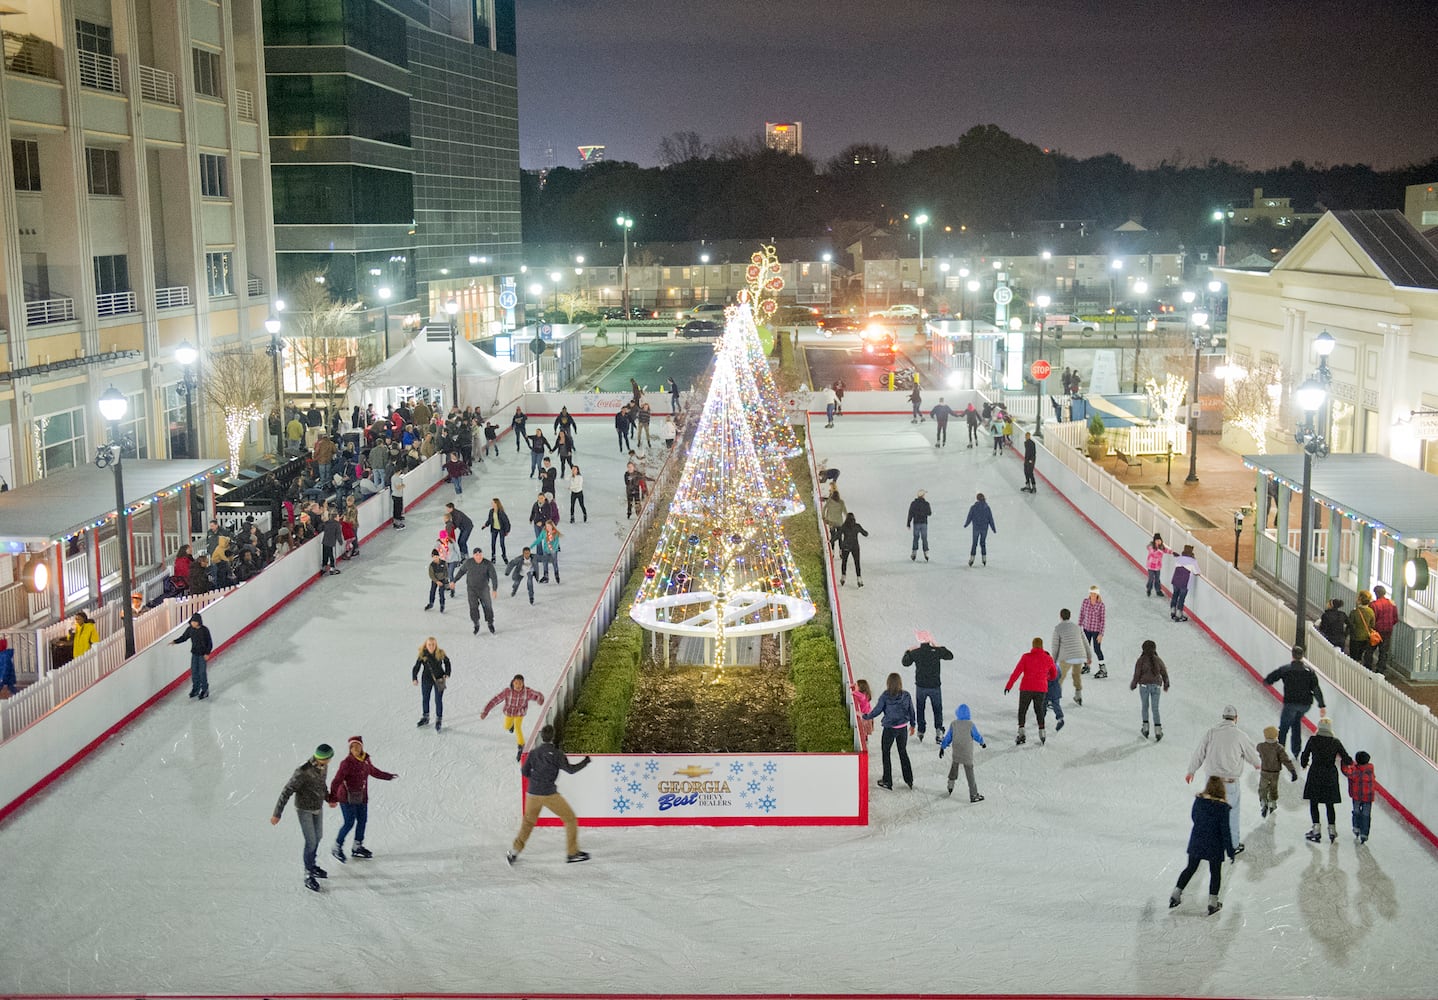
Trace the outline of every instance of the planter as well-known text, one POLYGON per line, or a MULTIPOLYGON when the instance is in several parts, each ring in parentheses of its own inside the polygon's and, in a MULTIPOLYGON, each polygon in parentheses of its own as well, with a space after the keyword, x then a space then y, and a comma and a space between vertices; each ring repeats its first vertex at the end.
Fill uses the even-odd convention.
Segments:
POLYGON ((1087 456, 1091 461, 1098 462, 1106 457, 1108 450, 1108 444, 1106 439, 1100 439, 1098 440, 1090 439, 1086 448, 1087 456))
POLYGON ((601 329, 595 336, 594 341, 594 346, 601 347, 608 346, 609 340, 606 330, 601 329))

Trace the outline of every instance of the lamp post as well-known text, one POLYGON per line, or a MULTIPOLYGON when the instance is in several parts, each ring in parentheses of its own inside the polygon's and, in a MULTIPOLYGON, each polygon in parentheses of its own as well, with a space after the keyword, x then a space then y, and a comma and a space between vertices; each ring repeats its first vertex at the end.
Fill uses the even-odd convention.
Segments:
POLYGON ((451 409, 457 407, 458 403, 457 374, 457 350, 456 346, 457 334, 457 314, 459 310, 459 303, 452 297, 445 302, 444 308, 449 318, 450 330, 452 393, 450 404, 451 409))
POLYGON ((194 366, 198 358, 198 351, 185 339, 175 350, 175 358, 184 370, 181 386, 186 398, 186 444, 187 458, 198 459, 197 436, 194 421, 193 397, 197 387, 194 366))
POLYGON ((1221 235, 1216 258, 1216 262, 1220 267, 1225 265, 1226 237, 1226 223, 1232 212, 1225 210, 1215 210, 1212 214, 1212 220, 1220 222, 1221 228, 1221 235))
POLYGON ((1239 546, 1244 520, 1244 511, 1238 508, 1233 515, 1233 523, 1235 539, 1235 543, 1233 563, 1235 569, 1239 569, 1239 546))
POLYGON ((1332 433, 1332 420, 1331 389, 1333 378, 1332 373, 1328 366, 1327 360, 1336 346, 1335 338, 1325 330, 1318 334, 1314 342, 1314 350, 1318 357, 1319 367, 1316 377, 1320 382, 1328 395, 1325 398, 1320 425, 1325 440, 1330 440, 1332 433))
POLYGON ((135 643, 132 606, 129 596, 133 587, 129 547, 129 533, 124 493, 122 466, 123 439, 120 430, 120 422, 128 412, 128 402, 125 396, 112 385, 98 398, 98 407, 110 430, 110 442, 97 448, 95 463, 100 470, 108 466, 113 467, 116 499, 116 527, 120 559, 121 587, 124 597, 121 603, 121 612, 126 658, 135 656, 135 643))
POLYGON ((1139 390, 1139 361, 1141 346, 1141 331, 1143 323, 1143 301, 1148 289, 1147 282, 1141 279, 1134 283, 1133 290, 1137 297, 1137 303, 1135 323, 1135 351, 1133 381, 1133 393, 1137 394, 1139 390))
POLYGON ((825 265, 826 306, 825 308, 826 314, 832 312, 832 270, 831 263, 834 255, 829 250, 822 253, 822 260, 825 265))
MULTIPOLYGON (((560 283, 563 277, 562 273, 558 271, 552 271, 549 275, 553 288, 553 310, 556 315, 558 312, 558 295, 560 283)), ((553 318, 548 321, 553 323, 553 318)))
POLYGON ((285 423, 282 397, 281 360, 284 348, 283 343, 279 336, 281 322, 277 315, 271 315, 265 322, 266 331, 270 334, 270 342, 265 352, 271 357, 278 424, 276 435, 276 462, 279 462, 284 452, 285 423))
MULTIPOLYGON (((1052 300, 1048 294, 1039 294, 1034 300, 1039 309, 1039 319, 1038 330, 1039 334, 1038 359, 1042 360, 1044 352, 1044 337, 1046 322, 1046 312, 1052 300)), ((1043 418, 1044 391, 1047 379, 1038 379, 1038 392, 1034 435, 1039 439, 1043 438, 1042 428, 1043 418)))
POLYGON ((1191 336, 1194 348, 1194 366, 1189 409, 1190 467, 1185 483, 1191 484, 1199 482, 1196 468, 1199 412, 1200 353, 1204 340, 1202 331, 1208 320, 1208 314, 1201 311, 1190 313, 1191 336))
POLYGON ((388 303, 393 291, 387 286, 382 286, 376 291, 382 303, 384 339, 384 355, 387 360, 390 356, 388 303))
POLYGON ((627 344, 627 336, 631 317, 630 308, 630 290, 628 266, 628 246, 629 232, 634 224, 633 218, 621 215, 616 218, 616 223, 621 229, 623 236, 622 278, 623 282, 622 301, 622 307, 624 318, 625 341, 627 344))
POLYGON ((1295 437, 1296 442, 1302 447, 1304 456, 1302 487, 1296 606, 1295 646, 1306 647, 1306 631, 1308 600, 1306 591, 1310 547, 1314 513, 1311 498, 1312 465, 1315 457, 1325 457, 1328 453, 1328 443, 1316 425, 1315 416, 1327 400, 1328 393, 1323 384, 1314 378, 1309 378, 1294 393, 1304 415, 1295 437))
POLYGON ((1123 261, 1119 258, 1112 258, 1110 264, 1110 303, 1109 308, 1110 314, 1113 318, 1115 341, 1118 321, 1115 303, 1115 284, 1117 272, 1121 270, 1123 266, 1123 261))
MULTIPOLYGON (((970 338, 971 370, 970 389, 976 389, 976 367, 977 345, 977 333, 974 319, 971 315, 969 322, 970 338)), ((979 291, 981 284, 978 279, 970 279, 965 286, 968 293, 974 294, 979 291)), ((968 269, 964 268, 959 271, 962 278, 968 274, 968 269)))
POLYGON ((919 240, 919 265, 918 294, 920 310, 922 315, 924 304, 924 228, 929 221, 929 216, 923 212, 914 217, 914 222, 918 230, 919 240))

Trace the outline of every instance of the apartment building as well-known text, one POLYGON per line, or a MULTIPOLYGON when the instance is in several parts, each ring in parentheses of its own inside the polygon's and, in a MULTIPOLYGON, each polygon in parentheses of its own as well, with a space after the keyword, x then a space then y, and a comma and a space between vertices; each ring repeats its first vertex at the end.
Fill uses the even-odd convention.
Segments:
POLYGON ((202 369, 206 352, 263 337, 274 282, 268 145, 258 0, 31 0, 15 12, 6 4, 0 77, 0 129, 12 155, 0 159, 0 405, 0 475, 11 484, 29 483, 52 471, 88 463, 106 434, 93 402, 111 384, 131 400, 127 424, 142 459, 224 454, 222 429, 198 390, 187 409, 187 375, 173 356, 185 340, 199 350, 202 369))

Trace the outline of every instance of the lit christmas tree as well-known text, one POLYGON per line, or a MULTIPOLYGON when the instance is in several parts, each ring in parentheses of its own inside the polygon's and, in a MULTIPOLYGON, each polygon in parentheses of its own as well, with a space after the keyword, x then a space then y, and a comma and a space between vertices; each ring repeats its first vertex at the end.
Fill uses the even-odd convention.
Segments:
POLYGON ((757 391, 757 404, 767 416, 767 429, 758 434, 755 448, 774 451, 786 459, 801 455, 803 450, 789 422, 787 409, 775 382, 750 312, 742 306, 731 310, 722 348, 732 352, 736 366, 741 366, 751 372, 757 391))
POLYGON ((730 353, 721 349, 717 356, 709 394, 652 560, 629 613, 643 627, 661 633, 713 638, 715 667, 725 666, 727 638, 773 633, 794 628, 811 619, 815 611, 777 517, 785 501, 774 498, 754 446, 740 384, 730 353))
POLYGON ((751 437, 767 488, 767 496, 777 502, 776 513, 783 518, 802 512, 805 508, 785 460, 797 446, 797 442, 786 420, 776 424, 773 416, 764 405, 762 394, 758 389, 754 368, 747 355, 742 335, 730 336, 736 326, 749 323, 747 314, 742 308, 734 310, 738 315, 731 320, 720 350, 727 354, 735 375, 739 399, 749 426, 751 437))

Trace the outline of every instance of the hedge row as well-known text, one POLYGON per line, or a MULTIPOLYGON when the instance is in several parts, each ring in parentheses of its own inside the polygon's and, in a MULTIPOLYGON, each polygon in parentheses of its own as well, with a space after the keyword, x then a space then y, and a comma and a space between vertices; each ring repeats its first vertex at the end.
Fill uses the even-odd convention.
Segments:
POLYGON ((621 753, 626 724, 638 678, 643 649, 643 631, 626 613, 643 579, 643 566, 638 566, 633 572, 620 597, 620 612, 601 640, 593 663, 581 689, 576 705, 564 718, 562 733, 566 750, 571 753, 621 753))

